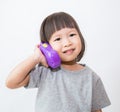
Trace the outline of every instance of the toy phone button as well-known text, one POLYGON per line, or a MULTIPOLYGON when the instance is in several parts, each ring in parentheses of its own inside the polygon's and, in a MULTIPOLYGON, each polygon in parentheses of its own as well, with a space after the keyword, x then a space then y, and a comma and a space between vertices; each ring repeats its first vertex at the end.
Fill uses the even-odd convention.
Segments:
POLYGON ((43 47, 47 48, 45 47, 49 46, 45 43, 43 45, 43 47))

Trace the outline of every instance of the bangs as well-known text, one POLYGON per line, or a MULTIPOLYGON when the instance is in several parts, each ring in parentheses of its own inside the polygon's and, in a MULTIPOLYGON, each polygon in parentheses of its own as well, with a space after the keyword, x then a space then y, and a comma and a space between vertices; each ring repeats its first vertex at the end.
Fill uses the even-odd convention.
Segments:
POLYGON ((67 14, 68 15, 61 13, 63 14, 59 14, 55 13, 53 17, 53 14, 52 17, 48 16, 50 17, 46 20, 44 28, 45 33, 44 31, 44 35, 45 34, 48 41, 49 41, 50 38, 53 33, 57 31, 62 29, 63 28, 76 28, 76 24, 74 20, 71 16, 67 14))
POLYGON ((60 16, 59 17, 53 20, 52 19, 52 24, 53 28, 50 28, 54 30, 52 31, 57 31, 62 29, 63 28, 67 28, 65 27, 70 28, 74 28, 75 27, 72 20, 69 18, 67 18, 63 16, 64 17, 60 16))

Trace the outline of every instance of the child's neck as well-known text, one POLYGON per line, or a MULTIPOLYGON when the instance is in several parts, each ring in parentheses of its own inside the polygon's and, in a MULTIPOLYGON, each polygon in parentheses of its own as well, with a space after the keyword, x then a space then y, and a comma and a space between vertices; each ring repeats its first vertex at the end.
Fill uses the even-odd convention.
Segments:
POLYGON ((62 64, 65 65, 73 65, 77 64, 76 61, 77 60, 72 60, 74 61, 67 61, 69 62, 65 61, 62 61, 62 64))
POLYGON ((61 64, 63 68, 64 68, 68 70, 73 70, 71 71, 76 70, 80 70, 84 68, 85 67, 79 64, 74 61, 70 61, 72 62, 62 62, 62 64, 61 64))

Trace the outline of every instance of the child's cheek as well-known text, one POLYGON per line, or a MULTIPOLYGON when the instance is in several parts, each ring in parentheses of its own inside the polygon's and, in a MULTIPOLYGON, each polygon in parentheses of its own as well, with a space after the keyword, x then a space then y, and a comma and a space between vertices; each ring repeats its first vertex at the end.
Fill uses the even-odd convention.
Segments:
POLYGON ((58 46, 54 46, 53 49, 59 53, 57 54, 59 54, 61 50, 60 49, 58 46))
POLYGON ((54 50, 58 52, 58 55, 60 53, 61 49, 61 45, 60 45, 57 43, 55 43, 50 41, 49 43, 54 50))
POLYGON ((56 52, 57 50, 57 52, 60 56, 61 52, 61 48, 60 50, 59 46, 53 46, 53 48, 56 52))

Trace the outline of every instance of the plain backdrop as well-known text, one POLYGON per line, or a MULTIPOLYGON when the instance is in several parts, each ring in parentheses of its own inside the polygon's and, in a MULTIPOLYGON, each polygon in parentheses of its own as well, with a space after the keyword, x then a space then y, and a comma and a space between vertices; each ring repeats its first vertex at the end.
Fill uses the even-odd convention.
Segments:
POLYGON ((26 90, 24 87, 16 89, 9 89, 5 86, 5 82, 6 78, 11 70, 20 62, 29 56, 34 50, 35 45, 40 42, 39 37, 39 32, 40 26, 44 18, 50 14, 54 12, 64 11, 70 14, 74 17, 78 24, 85 39, 86 43, 86 51, 84 57, 81 61, 81 63, 84 63, 93 69, 101 78, 104 84, 107 93, 109 97, 112 104, 102 110, 105 112, 120 112, 120 108, 119 104, 120 98, 120 43, 120 0, 42 0, 0 0, 0 112, 34 112, 34 108, 37 89, 32 89, 26 90))

